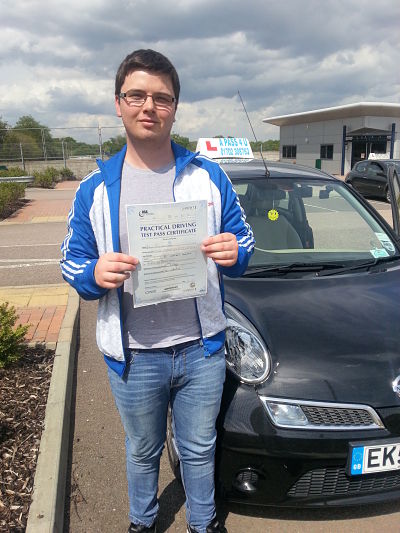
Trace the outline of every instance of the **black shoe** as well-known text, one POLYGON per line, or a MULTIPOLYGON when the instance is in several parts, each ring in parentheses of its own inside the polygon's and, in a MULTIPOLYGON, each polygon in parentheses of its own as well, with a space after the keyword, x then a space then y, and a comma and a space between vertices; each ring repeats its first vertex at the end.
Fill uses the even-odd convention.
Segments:
POLYGON ((154 522, 153 525, 149 527, 143 526, 145 525, 131 523, 129 529, 128 528, 128 533, 156 533, 156 526, 154 522))
MULTIPOLYGON (((215 519, 208 525, 206 529, 206 533, 227 533, 227 530, 223 525, 218 522, 217 518, 213 518, 215 519)), ((188 523, 187 525, 187 533, 197 533, 197 530, 189 525, 188 523)))

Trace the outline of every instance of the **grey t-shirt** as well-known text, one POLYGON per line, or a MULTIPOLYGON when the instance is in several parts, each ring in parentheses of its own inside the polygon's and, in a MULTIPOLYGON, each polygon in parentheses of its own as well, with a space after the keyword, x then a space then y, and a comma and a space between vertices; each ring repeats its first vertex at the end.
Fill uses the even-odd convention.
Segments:
MULTIPOLYGON (((123 293, 123 330, 124 346, 136 349, 162 348, 200 338, 201 334, 197 312, 194 298, 163 303, 133 309, 133 296, 132 279, 130 278, 124 282, 123 293)), ((173 161, 170 165, 156 170, 137 169, 124 162, 122 174, 119 216, 120 231, 121 252, 135 256, 134 250, 129 251, 125 205, 133 204, 173 202, 173 183, 175 175, 175 165, 173 161)))

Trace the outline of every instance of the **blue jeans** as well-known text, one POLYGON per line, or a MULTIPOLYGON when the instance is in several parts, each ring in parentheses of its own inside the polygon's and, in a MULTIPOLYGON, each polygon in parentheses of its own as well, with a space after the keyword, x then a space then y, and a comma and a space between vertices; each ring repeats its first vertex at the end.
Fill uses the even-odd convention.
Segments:
POLYGON ((201 533, 205 533, 206 527, 215 517, 214 488, 214 464, 216 433, 216 419, 219 411, 225 374, 225 357, 223 348, 211 356, 205 358, 203 346, 198 341, 186 347, 177 346, 165 349, 132 351, 132 359, 122 379, 112 369, 108 370, 112 393, 119 411, 126 435, 127 472, 131 522, 150 527, 156 518, 158 511, 157 495, 160 460, 166 436, 166 424, 168 404, 172 407, 175 435, 181 462, 181 470, 186 496, 186 521, 201 533))

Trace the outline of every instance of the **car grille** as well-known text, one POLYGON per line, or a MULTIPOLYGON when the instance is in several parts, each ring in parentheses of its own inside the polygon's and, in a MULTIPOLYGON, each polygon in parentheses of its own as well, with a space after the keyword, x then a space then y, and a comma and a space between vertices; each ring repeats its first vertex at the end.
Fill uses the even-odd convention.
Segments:
POLYGON ((400 472, 389 472, 373 476, 361 477, 363 476, 351 477, 347 476, 344 468, 323 468, 310 471, 303 475, 291 488, 287 495, 294 498, 304 498, 316 496, 331 496, 352 495, 389 490, 400 487, 400 472))
POLYGON ((304 413, 311 424, 315 426, 370 426, 376 424, 370 412, 362 409, 349 408, 323 407, 307 405, 303 405, 300 403, 301 408, 304 413))
POLYGON ((368 405, 326 402, 269 397, 260 395, 260 398, 267 411, 275 424, 281 427, 287 427, 301 429, 336 430, 342 431, 347 430, 361 429, 365 430, 380 429, 384 428, 382 421, 374 409, 368 405), (274 421, 273 415, 271 415, 270 408, 270 404, 275 404, 295 406, 300 408, 307 420, 307 422, 280 424, 274 421))

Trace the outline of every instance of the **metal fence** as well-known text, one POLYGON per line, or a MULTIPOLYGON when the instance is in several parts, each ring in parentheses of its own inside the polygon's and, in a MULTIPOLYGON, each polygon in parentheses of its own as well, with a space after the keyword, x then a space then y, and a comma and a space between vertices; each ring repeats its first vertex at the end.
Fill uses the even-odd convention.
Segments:
POLYGON ((67 160, 75 159, 100 158, 108 157, 117 151, 110 139, 124 134, 123 126, 52 128, 47 129, 35 128, 18 128, 0 129, 0 162, 15 164, 20 163, 24 169, 26 161, 40 161, 63 160, 65 167, 67 160))
MULTIPOLYGON (((104 159, 114 155, 122 146, 125 142, 125 131, 123 125, 119 126, 78 127, 62 128, 16 128, 0 129, 0 164, 11 166, 20 166, 27 171, 36 170, 44 165, 72 167, 81 175, 90 167, 91 162, 98 158, 104 159)), ((279 160, 279 151, 273 151, 269 152, 263 151, 264 157, 274 160, 279 160)), ((254 156, 259 158, 259 153, 254 150, 254 156)))

